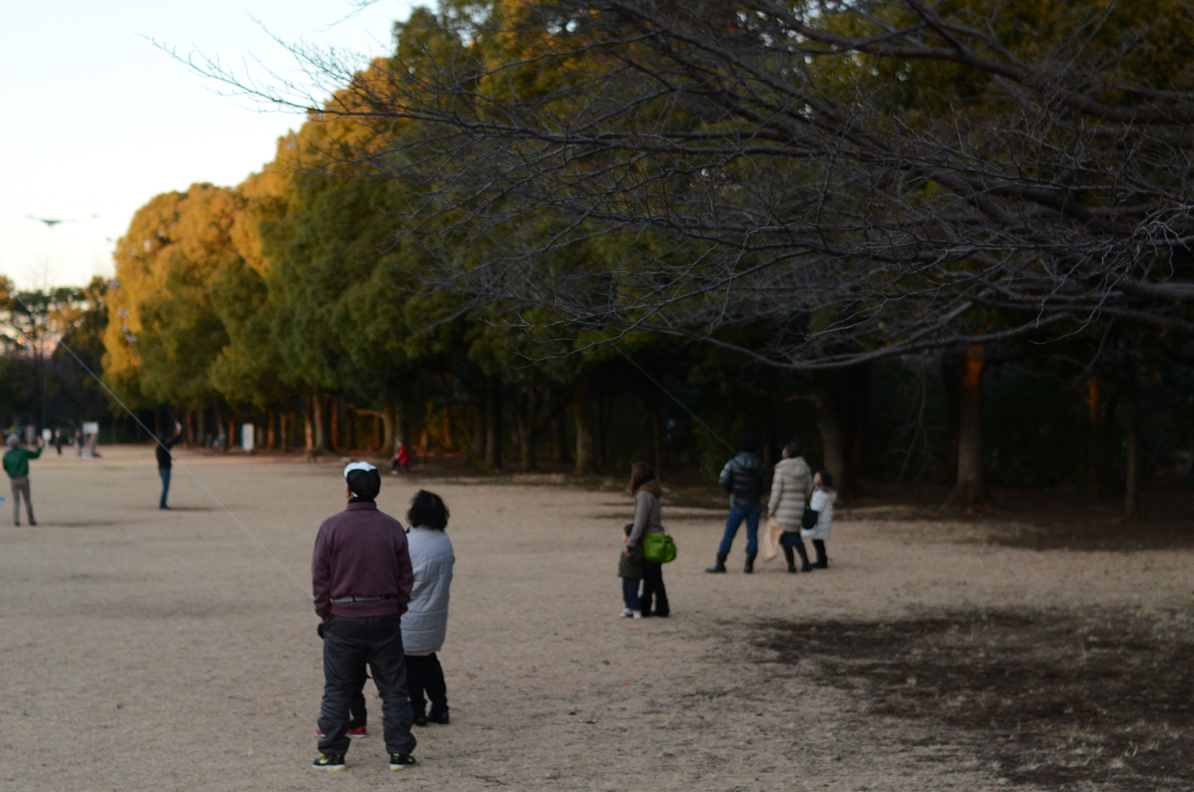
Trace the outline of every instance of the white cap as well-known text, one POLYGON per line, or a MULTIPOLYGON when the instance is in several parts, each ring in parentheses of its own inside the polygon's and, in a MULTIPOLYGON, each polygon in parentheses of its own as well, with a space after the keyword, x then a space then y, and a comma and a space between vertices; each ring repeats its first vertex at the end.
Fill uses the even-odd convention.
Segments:
POLYGON ((350 473, 357 470, 366 471, 376 470, 377 468, 369 463, 365 462, 355 462, 347 465, 344 470, 343 473, 346 479, 350 473))
POLYGON ((381 482, 380 475, 374 466, 365 462, 358 462, 347 465, 344 471, 346 482, 354 497, 367 500, 371 500, 379 494, 381 482))

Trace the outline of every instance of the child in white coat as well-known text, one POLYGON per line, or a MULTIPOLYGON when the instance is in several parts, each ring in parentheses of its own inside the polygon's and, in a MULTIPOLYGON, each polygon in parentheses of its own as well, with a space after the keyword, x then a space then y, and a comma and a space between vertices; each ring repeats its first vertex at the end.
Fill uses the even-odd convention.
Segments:
MULTIPOLYGON (((828 561, 824 542, 829 539, 833 517, 833 510, 837 495, 832 486, 832 477, 828 471, 820 471, 813 478, 814 490, 807 509, 816 514, 816 522, 810 527, 806 527, 801 530, 801 539, 811 539, 816 553, 816 561, 810 565, 814 569, 828 569, 828 561)), ((802 541, 799 554, 805 558, 802 541)))

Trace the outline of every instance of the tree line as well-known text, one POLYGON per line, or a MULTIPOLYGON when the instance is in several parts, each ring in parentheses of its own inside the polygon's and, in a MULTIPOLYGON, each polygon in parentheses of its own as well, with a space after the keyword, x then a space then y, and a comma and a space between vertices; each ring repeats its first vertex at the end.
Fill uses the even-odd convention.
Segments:
POLYGON ((1190 232, 1191 70, 1178 45, 1194 30, 1189 4, 1172 0, 1128 4, 896 0, 701 2, 651 0, 449 1, 394 26, 394 53, 361 69, 328 53, 294 50, 332 94, 315 98, 282 83, 262 88, 207 62, 191 64, 209 77, 308 114, 303 128, 280 141, 275 161, 234 189, 202 184, 151 199, 116 246, 117 277, 107 294, 104 377, 117 393, 143 407, 170 404, 194 441, 229 436, 238 417, 256 416, 271 447, 391 449, 399 436, 422 449, 469 454, 490 468, 568 463, 583 474, 641 455, 661 466, 713 467, 739 433, 757 433, 769 451, 796 435, 851 493, 867 478, 950 482, 958 502, 971 503, 991 484, 1080 486, 1095 494, 1119 489, 1131 515, 1146 477, 1182 468, 1194 440, 1189 411, 1194 310, 1190 232))

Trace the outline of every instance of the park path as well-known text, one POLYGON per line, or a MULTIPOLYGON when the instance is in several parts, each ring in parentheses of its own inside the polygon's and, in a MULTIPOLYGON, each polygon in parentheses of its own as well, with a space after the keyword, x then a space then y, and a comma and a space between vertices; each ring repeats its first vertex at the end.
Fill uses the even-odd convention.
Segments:
MULTIPOLYGON (((1106 554, 1023 551, 969 541, 964 527, 844 519, 835 528, 829 573, 789 576, 774 561, 752 577, 741 575, 741 538, 726 576, 704 576, 719 534, 719 513, 693 508, 664 510, 681 555, 665 572, 674 614, 671 620, 621 621, 616 562, 621 527, 632 510, 628 495, 545 483, 386 476, 379 505, 397 516, 420 485, 437 491, 447 500, 458 559, 448 640, 441 655, 449 686, 453 725, 417 730, 419 767, 400 775, 386 770, 377 699, 369 686, 375 735, 352 746, 349 773, 330 778, 309 769, 321 686, 320 649, 308 596, 176 467, 171 512, 156 510, 158 482, 151 448, 119 447, 94 462, 50 453, 33 463, 33 490, 41 526, 12 528, 6 501, 0 531, 0 790, 368 790, 395 787, 417 790, 969 790, 1004 788, 998 774, 960 746, 915 745, 914 725, 864 715, 854 698, 776 663, 757 642, 768 620, 896 617, 945 609, 1135 607, 1147 610, 1189 603, 1186 553, 1136 553, 1108 565, 1106 554), (1135 585, 1146 571, 1150 586, 1135 585)), ((183 452, 180 457, 304 585, 315 529, 344 498, 339 464, 183 452)))

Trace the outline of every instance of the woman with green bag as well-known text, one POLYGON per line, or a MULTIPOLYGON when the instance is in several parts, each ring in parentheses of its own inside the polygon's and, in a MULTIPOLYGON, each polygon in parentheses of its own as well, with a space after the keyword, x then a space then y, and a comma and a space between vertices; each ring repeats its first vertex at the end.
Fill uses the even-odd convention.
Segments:
POLYGON ((643 616, 667 617, 671 613, 662 576, 662 564, 675 557, 675 548, 662 525, 660 498, 663 491, 652 467, 643 461, 632 464, 630 490, 635 500, 635 511, 633 528, 626 542, 628 552, 640 548, 644 550, 643 579, 641 606, 643 616))

